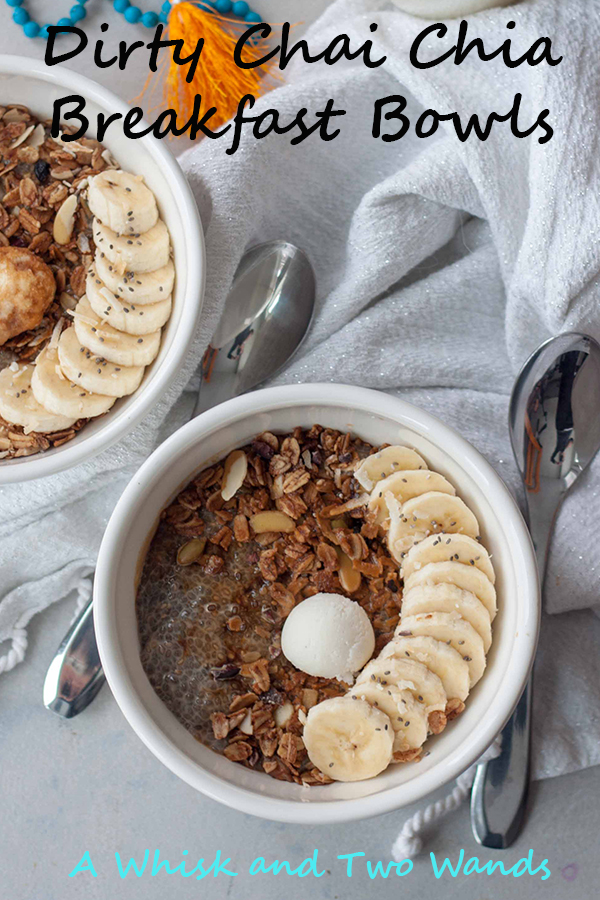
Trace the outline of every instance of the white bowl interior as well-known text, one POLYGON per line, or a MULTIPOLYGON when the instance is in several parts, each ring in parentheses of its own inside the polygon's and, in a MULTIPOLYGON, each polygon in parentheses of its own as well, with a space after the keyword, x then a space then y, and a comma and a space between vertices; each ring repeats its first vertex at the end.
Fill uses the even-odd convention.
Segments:
POLYGON ((112 519, 100 554, 101 567, 95 595, 98 637, 103 660, 113 692, 133 727, 158 757, 185 780, 219 800, 247 812, 288 821, 319 821, 358 818, 410 803, 454 777, 476 759, 502 727, 517 700, 533 655, 539 614, 535 568, 531 545, 522 519, 507 490, 489 466, 468 444, 433 418, 404 403, 373 392, 328 385, 274 389, 253 395, 254 410, 244 411, 244 399, 233 401, 189 424, 162 447, 163 462, 150 458, 127 490, 112 519), (494 623, 494 639, 485 676, 469 697, 465 712, 437 737, 428 741, 429 754, 419 763, 392 767, 371 781, 306 788, 279 781, 236 765, 197 742, 156 696, 140 664, 134 600, 136 577, 158 514, 195 473, 264 430, 283 432, 317 423, 342 430, 350 430, 370 443, 405 443, 415 447, 433 468, 446 476, 480 519, 483 541, 493 555, 496 570, 499 612, 494 623), (260 394, 277 397, 272 403, 260 403, 260 394), (320 399, 310 403, 301 398, 311 392, 320 399), (336 398, 343 390, 346 403, 336 398))
MULTIPOLYGON (((189 347, 202 304, 204 277, 204 252, 203 235, 194 201, 176 162, 164 145, 152 137, 132 140, 125 137, 118 121, 108 127, 103 143, 123 168, 142 175, 156 196, 161 215, 167 224, 171 237, 176 274, 171 318, 164 328, 160 351, 156 359, 146 370, 141 386, 133 395, 118 400, 107 415, 90 421, 71 442, 43 454, 3 462, 0 466, 0 483, 43 475, 69 465, 100 451, 121 437, 142 418, 162 395, 176 375, 189 347)), ((84 113, 90 120, 90 136, 95 137, 96 114, 126 111, 128 107, 111 94, 93 83, 60 67, 49 69, 34 60, 19 61, 32 65, 33 75, 23 71, 13 74, 14 57, 0 57, 0 104, 15 103, 26 104, 38 117, 51 118, 54 101, 75 90, 87 99, 84 113), (46 72, 34 71, 41 66, 46 72)))

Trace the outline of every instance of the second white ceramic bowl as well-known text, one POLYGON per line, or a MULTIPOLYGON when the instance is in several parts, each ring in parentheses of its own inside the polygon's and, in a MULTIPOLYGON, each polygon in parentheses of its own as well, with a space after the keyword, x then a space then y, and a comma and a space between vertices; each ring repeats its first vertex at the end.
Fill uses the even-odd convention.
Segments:
MULTIPOLYGON (((158 207, 170 231, 176 274, 172 315, 164 329, 160 351, 156 359, 147 369, 141 385, 133 395, 119 400, 106 415, 90 421, 70 442, 41 454, 0 462, 0 484, 23 481, 48 475, 71 467, 97 454, 122 438, 141 421, 164 394, 177 376, 191 344, 202 307, 205 275, 204 238, 194 197, 177 162, 168 149, 167 142, 148 136, 134 140, 126 138, 118 122, 108 128, 103 143, 124 168, 142 176, 157 197, 158 207)), ((74 86, 86 102, 85 115, 95 124, 97 114, 126 113, 129 108, 123 101, 96 83, 60 66, 50 68, 36 59, 0 55, 0 104, 25 104, 41 118, 51 118, 54 101, 73 93, 74 86)), ((91 127, 89 136, 96 137, 91 127)))
POLYGON ((101 659, 110 686, 128 722, 151 751, 178 776, 205 794, 243 812, 281 821, 300 823, 340 822, 376 815, 413 803, 451 780, 473 763, 494 739, 510 715, 526 681, 535 651, 540 611, 537 569, 529 534, 511 495, 489 464, 470 444, 435 418, 402 401, 374 391, 349 386, 318 384, 267 389, 227 402, 187 424, 153 453, 127 487, 110 519, 99 554, 94 591, 95 624, 101 659), (494 623, 494 640, 485 674, 468 699, 465 712, 442 733, 428 742, 429 755, 417 764, 392 766, 371 781, 306 788, 276 780, 231 762, 196 741, 156 696, 141 666, 135 612, 136 580, 149 538, 162 509, 197 472, 264 430, 286 433, 298 426, 309 427, 315 423, 353 433, 374 444, 405 443, 415 447, 433 468, 447 477, 480 520, 483 541, 493 555, 497 578, 499 612, 494 623))

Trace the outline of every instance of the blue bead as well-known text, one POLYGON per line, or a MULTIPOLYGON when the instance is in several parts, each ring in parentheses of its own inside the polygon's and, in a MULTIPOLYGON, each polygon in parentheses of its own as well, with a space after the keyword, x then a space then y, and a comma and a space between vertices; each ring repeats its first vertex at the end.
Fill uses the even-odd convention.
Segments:
POLYGON ((233 4, 232 10, 235 15, 241 18, 245 18, 248 14, 250 10, 249 4, 243 0, 237 0, 233 4))
POLYGON ((167 15, 170 12, 171 8, 171 3, 167 0, 162 4, 161 11, 167 15))
POLYGON ((81 5, 77 5, 72 7, 70 11, 70 17, 73 23, 75 23, 86 18, 87 12, 85 8, 81 5))
POLYGON ((47 39, 49 37, 48 28, 51 26, 47 24, 40 29, 39 36, 41 38, 47 39))
POLYGON ((226 14, 230 12, 232 8, 232 4, 231 0, 217 0, 215 7, 218 12, 222 14, 226 14))
POLYGON ((254 12, 251 12, 245 16, 245 21, 251 24, 258 23, 262 23, 263 19, 259 14, 254 12))
POLYGON ((114 0, 113 6, 115 10, 119 13, 123 13, 127 10, 130 5, 130 0, 114 0))
POLYGON ((65 27, 69 27, 73 24, 70 18, 66 17, 62 17, 64 18, 59 19, 57 23, 58 26, 65 27))
POLYGON ((133 6, 129 6, 124 15, 127 21, 134 24, 140 21, 142 14, 141 10, 137 7, 133 6))
POLYGON ((30 19, 29 15, 25 9, 20 8, 16 8, 13 13, 12 17, 14 22, 19 25, 25 25, 30 19))
POLYGON ((20 7, 24 1, 25 0, 6 0, 7 5, 10 7, 20 7))
POLYGON ((168 14, 164 13, 161 13, 158 18, 159 18, 159 22, 166 24, 168 23, 168 14))
POLYGON ((24 32, 27 37, 33 38, 37 37, 40 31, 40 27, 35 21, 30 21, 25 24, 23 28, 24 32))
POLYGON ((150 28, 154 28, 158 23, 158 16, 155 12, 151 11, 143 14, 141 19, 141 23, 146 27, 150 28))

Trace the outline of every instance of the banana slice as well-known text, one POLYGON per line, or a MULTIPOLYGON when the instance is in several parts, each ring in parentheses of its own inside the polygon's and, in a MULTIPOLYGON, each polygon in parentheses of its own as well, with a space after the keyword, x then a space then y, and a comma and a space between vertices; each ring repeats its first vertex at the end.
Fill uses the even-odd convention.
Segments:
POLYGON ((388 658, 414 660, 424 665, 433 673, 439 677, 449 700, 456 699, 463 701, 468 697, 470 682, 468 664, 454 648, 445 643, 429 636, 419 635, 410 636, 396 637, 385 646, 380 655, 384 659, 388 658))
POLYGON ((9 366, 0 371, 0 415, 8 422, 14 425, 22 426, 26 435, 31 432, 46 433, 58 432, 71 427, 79 417, 56 415, 39 404, 34 395, 31 384, 34 369, 34 365, 22 365, 15 369, 9 366))
POLYGON ((371 494, 368 505, 369 509, 377 513, 376 521, 380 526, 390 518, 390 513, 386 499, 387 494, 391 493, 399 503, 403 504, 410 499, 428 492, 434 491, 451 495, 455 495, 455 489, 444 477, 438 473, 425 470, 402 470, 394 473, 376 484, 371 494))
POLYGON ((492 640, 490 613, 473 592, 462 589, 451 583, 439 583, 434 585, 426 584, 413 587, 404 593, 402 601, 402 616, 408 616, 428 612, 457 612, 467 621, 471 624, 483 640, 485 653, 489 650, 492 640))
POLYGON ((495 574, 488 551, 479 542, 464 534, 452 534, 439 533, 430 536, 411 548, 402 561, 402 575, 405 580, 415 571, 430 563, 448 561, 453 560, 462 564, 474 566, 479 569, 488 577, 493 585, 495 581, 495 574))
POLYGON ((405 593, 417 586, 422 585, 453 584, 462 589, 473 593, 481 602, 489 613, 490 621, 494 620, 497 609, 495 588, 487 577, 479 569, 452 561, 428 564, 405 579, 404 586, 405 593))
POLYGON ((399 563, 413 545, 423 540, 431 534, 440 532, 449 533, 461 533, 476 538, 479 534, 479 527, 476 517, 460 498, 449 494, 436 491, 429 491, 400 504, 392 493, 388 492, 386 498, 390 513, 390 525, 388 535, 388 547, 393 558, 399 563))
POLYGON ((391 761, 394 741, 394 732, 389 717, 379 709, 371 707, 366 701, 354 700, 348 696, 328 699, 314 706, 309 710, 303 734, 304 743, 311 762, 330 778, 344 782, 351 782, 371 778, 383 771, 391 761))
POLYGON ((89 179, 88 186, 88 204, 93 215, 100 221, 119 235, 132 235, 146 232, 154 226, 158 219, 158 211, 154 195, 144 183, 142 177, 120 170, 107 170, 89 179))
POLYGON ((392 753, 401 753, 420 748, 427 738, 428 730, 428 718, 424 705, 416 700, 411 690, 394 685, 368 681, 356 685, 347 695, 355 703, 367 702, 370 706, 382 711, 389 718, 394 735, 392 753))
POLYGON ((403 470, 428 469, 427 465, 420 455, 413 449, 403 446, 389 446, 380 451, 365 458, 354 472, 354 477, 365 490, 371 492, 377 483, 396 471, 403 470))
POLYGON ((173 263, 170 259, 166 265, 148 273, 137 273, 130 271, 122 272, 109 261, 104 253, 97 253, 94 260, 94 265, 98 276, 112 293, 137 305, 151 304, 160 301, 171 294, 174 286, 175 272, 173 263))
POLYGON ((57 415, 75 418, 92 418, 103 414, 115 403, 115 397, 88 392, 79 385, 68 380, 62 372, 59 362, 57 349, 49 344, 38 355, 31 381, 32 389, 38 403, 57 415))
POLYGON ((80 344, 88 348, 92 354, 102 357, 118 366, 145 366, 150 364, 157 355, 160 347, 161 332, 157 331, 141 337, 121 332, 102 322, 90 305, 88 298, 84 296, 80 300, 75 310, 74 321, 75 330, 80 344))
POLYGON ((61 335, 58 345, 58 360, 63 373, 67 378, 84 390, 112 397, 122 397, 131 394, 139 387, 144 373, 144 366, 124 367, 116 366, 100 356, 96 356, 80 344, 74 328, 68 328, 61 335))
POLYGON ((419 635, 426 635, 441 641, 448 642, 462 657, 469 667, 470 687, 474 686, 480 679, 485 669, 486 663, 483 640, 471 625, 456 612, 448 613, 437 612, 433 613, 424 613, 403 617, 396 630, 396 637, 419 635))
POLYGON ((356 688, 366 682, 371 682, 385 686, 392 684, 402 689, 410 690, 418 702, 423 704, 427 715, 433 711, 444 711, 447 704, 447 696, 440 678, 421 663, 414 660, 380 656, 370 661, 360 674, 356 683, 356 688))
POLYGON ((86 294, 92 308, 100 318, 116 329, 133 335, 144 335, 158 330, 168 321, 171 311, 171 295, 167 296, 162 300, 155 303, 140 306, 131 302, 125 297, 117 298, 98 277, 93 266, 87 276, 86 287, 86 294))
POLYGON ((169 234, 165 224, 161 219, 147 232, 129 236, 125 235, 119 235, 95 218, 93 224, 93 232, 94 242, 99 253, 104 253, 105 257, 118 273, 123 274, 128 271, 144 273, 150 272, 167 265, 169 259, 170 245, 169 234))

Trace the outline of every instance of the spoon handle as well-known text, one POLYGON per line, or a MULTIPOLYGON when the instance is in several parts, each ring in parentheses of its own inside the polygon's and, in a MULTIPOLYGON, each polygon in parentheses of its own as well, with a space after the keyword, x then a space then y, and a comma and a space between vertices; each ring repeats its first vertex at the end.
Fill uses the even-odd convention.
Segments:
MULTIPOLYGON (((531 703, 533 676, 531 676, 513 713, 502 732, 502 743, 500 755, 494 759, 478 766, 471 793, 471 824, 474 837, 481 845, 496 849, 503 849, 511 846, 519 834, 524 820, 529 787, 531 730, 531 703)), ((564 489, 557 483, 555 489, 543 495, 528 495, 528 523, 534 544, 541 586, 544 579, 549 545, 557 512, 563 495, 564 489)))
POLYGON ((494 759, 478 766, 471 794, 471 824, 474 837, 482 846, 497 849, 510 847, 520 832, 526 809, 529 786, 530 762, 530 736, 532 680, 530 678, 514 712, 502 732, 502 749, 500 755, 494 759))

